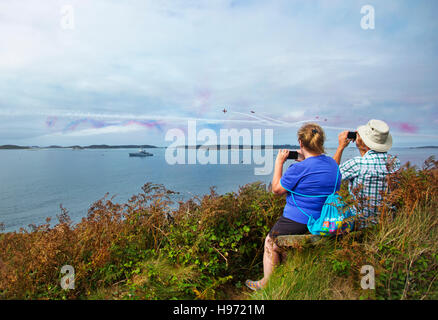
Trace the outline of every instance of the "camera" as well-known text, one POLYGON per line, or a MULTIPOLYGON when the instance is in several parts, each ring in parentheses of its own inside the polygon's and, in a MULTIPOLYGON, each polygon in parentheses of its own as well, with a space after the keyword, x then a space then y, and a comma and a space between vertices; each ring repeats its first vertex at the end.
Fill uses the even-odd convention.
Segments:
POLYGON ((291 159, 295 160, 298 159, 298 152, 296 151, 289 151, 289 153, 287 159, 291 159))
POLYGON ((357 137, 357 132, 349 131, 347 137, 347 138, 352 140, 355 141, 357 137))

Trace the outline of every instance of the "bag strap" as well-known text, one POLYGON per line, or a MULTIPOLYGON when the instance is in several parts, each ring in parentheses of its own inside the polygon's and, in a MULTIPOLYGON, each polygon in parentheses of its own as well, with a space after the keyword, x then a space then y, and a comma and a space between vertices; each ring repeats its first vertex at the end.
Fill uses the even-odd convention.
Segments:
MULTIPOLYGON (((293 201, 295 205, 303 214, 309 218, 308 223, 310 219, 313 219, 313 216, 310 215, 305 212, 298 206, 294 197, 293 192, 291 194, 293 201)), ((305 197, 309 197, 311 196, 307 196, 305 197)))
POLYGON ((314 219, 312 218, 314 217, 306 213, 298 206, 294 197, 294 193, 295 194, 305 197, 312 198, 323 197, 327 197, 331 195, 335 194, 340 170, 339 165, 338 167, 336 178, 336 180, 333 193, 332 193, 328 195, 306 195, 290 190, 286 188, 285 189, 290 192, 294 203, 297 208, 306 216, 310 219, 314 219))
POLYGON ((338 165, 337 175, 336 176, 336 180, 333 192, 332 194, 334 194, 336 191, 337 184, 339 175, 340 175, 340 166, 338 165))

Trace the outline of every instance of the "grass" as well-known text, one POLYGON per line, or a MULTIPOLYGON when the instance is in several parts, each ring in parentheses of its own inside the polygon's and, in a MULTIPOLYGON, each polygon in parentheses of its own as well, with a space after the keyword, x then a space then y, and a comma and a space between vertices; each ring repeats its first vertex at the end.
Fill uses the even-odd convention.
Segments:
POLYGON ((158 257, 138 264, 138 268, 129 279, 125 279, 108 287, 101 287, 86 298, 94 300, 106 299, 162 299, 191 299, 193 295, 185 293, 184 287, 191 288, 197 281, 199 274, 192 266, 184 267, 172 264, 165 258, 158 257))
POLYGON ((322 258, 327 253, 327 245, 322 248, 316 248, 295 254, 289 255, 287 261, 278 268, 270 280, 266 288, 263 290, 254 294, 251 299, 274 300, 317 300, 333 298, 330 291, 334 284, 334 273, 329 263, 322 258))
MULTIPOLYGON (((254 294, 243 287, 244 279, 261 277, 263 245, 266 234, 281 214, 285 203, 284 197, 274 195, 261 183, 250 184, 242 187, 236 192, 219 195, 212 189, 210 194, 175 205, 170 199, 172 192, 159 185, 147 184, 142 188, 142 192, 123 204, 114 203, 106 197, 94 203, 80 223, 72 225, 67 210, 62 208, 56 225, 51 228, 49 223, 10 233, 0 233, 0 299, 275 299, 437 299, 438 256, 437 252, 438 234, 438 162, 432 158, 420 169, 408 165, 388 179, 389 193, 384 195, 379 224, 358 233, 352 233, 337 239, 324 239, 317 246, 298 248, 290 251, 285 262, 277 268, 265 289, 254 294), (361 277, 360 270, 363 265, 371 265, 375 268, 376 290, 363 290, 360 285, 361 277), (59 270, 67 263, 75 268, 75 290, 63 290, 60 285, 62 275, 59 270)), ((348 192, 344 184, 342 193, 348 192)))
POLYGON ((286 262, 277 269, 265 289, 253 294, 250 299, 285 300, 338 299, 438 299, 438 258, 436 244, 438 240, 438 214, 436 206, 415 209, 410 215, 401 214, 391 219, 387 218, 378 225, 360 234, 360 238, 350 237, 336 240, 326 239, 314 247, 309 247, 289 252, 286 262), (363 290, 360 286, 362 275, 360 271, 363 265, 370 265, 374 267, 376 275, 376 290, 363 290))

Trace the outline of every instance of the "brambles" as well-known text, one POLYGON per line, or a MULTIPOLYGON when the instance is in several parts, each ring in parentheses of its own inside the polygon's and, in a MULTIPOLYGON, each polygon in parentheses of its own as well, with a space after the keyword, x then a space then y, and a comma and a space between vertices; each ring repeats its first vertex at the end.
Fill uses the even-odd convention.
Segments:
POLYGON ((185 264, 190 263, 196 264, 203 273, 213 276, 225 276, 231 273, 241 280, 255 270, 256 263, 260 263, 261 256, 263 252, 263 240, 269 229, 281 214, 284 204, 284 200, 266 191, 264 185, 257 183, 242 187, 238 193, 229 193, 223 196, 219 196, 213 192, 196 204, 192 202, 181 207, 174 216, 175 222, 171 225, 168 240, 169 245, 164 247, 164 251, 176 262, 185 264))
POLYGON ((58 224, 51 228, 49 222, 40 226, 32 226, 30 231, 22 229, 18 232, 0 234, 0 298, 48 299, 82 298, 115 284, 132 285, 132 279, 151 272, 150 266, 159 258, 166 265, 192 270, 193 279, 187 282, 169 281, 162 283, 152 276, 147 282, 156 286, 157 290, 147 290, 147 294, 139 294, 136 287, 134 297, 151 299, 170 298, 162 295, 164 291, 157 288, 161 285, 176 286, 175 297, 196 298, 215 298, 217 288, 233 278, 239 279, 255 270, 259 271, 263 237, 282 211, 285 200, 265 191, 265 186, 259 183, 244 186, 237 193, 231 193, 221 196, 212 191, 201 199, 192 199, 179 205, 176 210, 169 196, 173 193, 162 186, 149 183, 143 186, 142 193, 134 196, 125 204, 114 203, 106 197, 94 203, 89 209, 88 216, 75 226, 71 224, 67 210, 61 208, 58 224), (61 267, 67 264, 75 268, 75 289, 66 291, 60 289, 61 267))

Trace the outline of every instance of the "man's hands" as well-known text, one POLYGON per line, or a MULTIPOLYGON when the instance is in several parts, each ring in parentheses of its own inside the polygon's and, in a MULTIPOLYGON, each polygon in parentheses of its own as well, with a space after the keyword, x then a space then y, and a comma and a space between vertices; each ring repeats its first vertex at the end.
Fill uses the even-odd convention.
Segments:
POLYGON ((347 138, 348 134, 348 132, 347 130, 342 132, 338 135, 339 147, 343 149, 347 147, 348 145, 352 140, 347 138))
POLYGON ((347 138, 348 136, 348 131, 342 131, 338 136, 338 138, 339 144, 334 156, 333 157, 336 162, 337 162, 339 166, 340 164, 343 151, 348 145, 352 140, 347 138))

